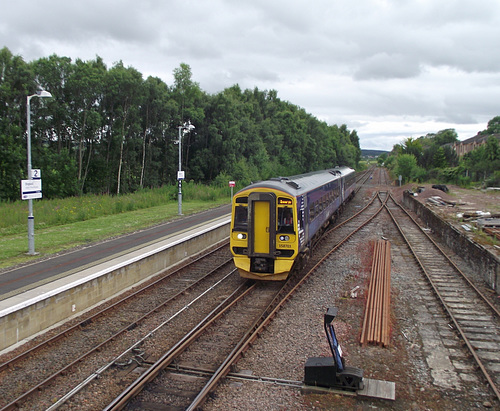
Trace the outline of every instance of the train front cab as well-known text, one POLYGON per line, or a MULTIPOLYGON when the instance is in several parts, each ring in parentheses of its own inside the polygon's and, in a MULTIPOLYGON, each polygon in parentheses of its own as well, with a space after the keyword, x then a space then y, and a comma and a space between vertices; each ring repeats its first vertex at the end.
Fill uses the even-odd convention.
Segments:
POLYGON ((244 193, 234 198, 233 203, 233 218, 231 230, 231 251, 234 257, 235 264, 239 271, 241 276, 245 278, 271 280, 282 280, 286 279, 292 267, 297 251, 297 223, 294 215, 295 199, 290 196, 267 191, 253 191, 249 193, 244 193))

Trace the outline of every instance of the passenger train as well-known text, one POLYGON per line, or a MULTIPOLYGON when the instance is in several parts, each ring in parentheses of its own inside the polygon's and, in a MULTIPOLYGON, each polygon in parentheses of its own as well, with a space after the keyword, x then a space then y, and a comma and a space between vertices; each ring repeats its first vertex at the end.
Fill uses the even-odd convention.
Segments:
POLYGON ((319 237, 326 226, 336 218, 344 205, 355 193, 355 171, 347 167, 336 167, 336 168, 289 177, 281 177, 255 183, 237 192, 233 197, 230 242, 231 251, 235 265, 238 269, 241 277, 262 280, 286 280, 295 264, 301 264, 306 258, 315 240, 319 237))

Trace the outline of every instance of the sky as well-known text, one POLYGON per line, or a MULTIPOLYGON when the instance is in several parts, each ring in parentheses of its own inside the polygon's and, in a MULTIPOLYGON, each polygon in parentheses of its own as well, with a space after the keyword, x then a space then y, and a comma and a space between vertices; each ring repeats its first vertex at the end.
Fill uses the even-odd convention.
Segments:
POLYGON ((100 56, 109 68, 119 61, 140 71, 144 77, 155 76, 172 86, 174 70, 184 63, 190 66, 193 80, 207 93, 215 94, 236 84, 243 89, 276 90, 280 99, 301 107, 315 117, 329 124, 345 125, 358 133, 362 149, 390 150, 408 138, 415 138, 450 128, 455 129, 461 141, 487 128, 487 122, 500 114, 500 0, 262 0, 91 0, 79 1, 57 0, 3 0, 0 15, 0 47, 5 47, 28 62, 53 55, 88 61, 100 56))

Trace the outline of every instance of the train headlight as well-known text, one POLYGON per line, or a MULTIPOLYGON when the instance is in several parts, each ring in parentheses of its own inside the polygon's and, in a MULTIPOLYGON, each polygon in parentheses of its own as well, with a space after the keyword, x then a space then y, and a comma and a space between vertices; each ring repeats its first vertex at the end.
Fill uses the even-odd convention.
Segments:
POLYGON ((289 241, 290 237, 287 235, 281 235, 279 238, 280 241, 289 241))
POLYGON ((238 233, 237 236, 238 239, 241 240, 246 239, 247 237, 247 235, 243 233, 238 233))

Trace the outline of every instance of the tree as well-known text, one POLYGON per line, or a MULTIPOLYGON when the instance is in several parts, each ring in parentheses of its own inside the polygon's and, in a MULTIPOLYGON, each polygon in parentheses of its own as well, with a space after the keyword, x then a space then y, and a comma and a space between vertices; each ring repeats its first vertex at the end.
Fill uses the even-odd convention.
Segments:
POLYGON ((388 154, 386 153, 382 153, 377 159, 377 165, 380 166, 384 165, 388 157, 388 154))
MULTIPOLYGON (((180 112, 176 121, 177 126, 189 121, 194 125, 198 127, 204 119, 205 94, 201 91, 199 84, 192 80, 192 74, 190 66, 185 63, 181 63, 179 68, 174 69, 174 83, 172 91, 172 96, 180 108, 180 112)), ((195 128, 195 131, 186 134, 182 146, 182 159, 187 165, 185 170, 187 175, 190 172, 189 167, 191 144, 191 140, 199 133, 195 128)))
POLYGON ((500 146, 497 138, 493 136, 490 136, 487 141, 486 144, 485 155, 487 160, 492 161, 499 160, 500 158, 500 146))
POLYGON ((434 154, 433 159, 433 166, 436 168, 444 168, 448 166, 448 163, 446 158, 444 149, 443 147, 439 147, 434 154))
POLYGON ((456 129, 446 129, 440 131, 436 134, 435 134, 433 143, 439 146, 442 146, 449 143, 453 143, 457 141, 458 141, 458 136, 455 130, 456 129))
POLYGON ((279 175, 289 175, 341 165, 355 166, 360 158, 359 139, 356 131, 349 131, 346 126, 329 125, 317 119, 298 106, 280 99, 276 90, 242 89, 236 84, 214 95, 205 94, 192 79, 191 67, 183 62, 174 71, 174 83, 169 87, 161 79, 151 77, 144 81, 141 73, 131 67, 125 67, 121 61, 108 69, 100 57, 87 61, 54 55, 26 63, 18 56, 14 56, 4 47, 0 53, 0 200, 19 198, 19 180, 26 177, 26 97, 45 87, 55 97, 44 102, 39 99, 32 99, 32 149, 35 166, 43 168, 44 178, 44 198, 87 193, 123 193, 173 182, 177 165, 177 149, 172 143, 178 136, 178 126, 189 120, 196 126, 194 132, 184 135, 182 159, 187 178, 202 182, 209 182, 221 176, 241 177, 251 181, 279 175))
POLYGON ((420 139, 415 139, 410 137, 406 139, 401 147, 402 153, 405 154, 413 155, 417 161, 417 163, 422 156, 422 154, 423 150, 421 141, 418 140, 420 139))
POLYGON ((41 58, 32 62, 33 71, 35 75, 36 82, 42 89, 50 91, 53 97, 43 104, 48 107, 45 120, 40 114, 36 117, 43 122, 42 128, 46 130, 45 135, 41 135, 34 143, 39 145, 46 144, 53 147, 59 152, 64 148, 71 148, 74 132, 71 122, 71 111, 69 110, 68 103, 72 97, 69 94, 67 88, 68 81, 73 72, 73 65, 70 58, 52 55, 47 58, 41 58))
POLYGON ((30 68, 20 56, 13 56, 9 50, 5 47, 0 50, 0 200, 11 200, 19 198, 19 185, 21 179, 26 178, 26 141, 25 137, 26 123, 26 98, 30 91, 35 91, 34 77, 30 68))
POLYGON ((412 178, 413 172, 417 165, 417 160, 413 154, 402 154, 397 157, 395 171, 397 175, 401 175, 404 182, 409 182, 412 178))
POLYGON ((496 116, 489 121, 487 125, 487 130, 481 133, 483 134, 500 134, 500 116, 496 116))
MULTIPOLYGON (((131 169, 138 165, 136 156, 138 151, 136 148, 137 140, 135 138, 140 127, 138 112, 142 97, 142 75, 135 69, 131 67, 125 68, 120 60, 108 71, 106 81, 106 100, 108 120, 110 129, 108 135, 108 161, 116 162, 117 171, 116 178, 116 193, 120 194, 122 179, 122 167, 126 160, 128 168, 126 177, 132 185, 137 176, 131 169)), ((126 190, 130 190, 129 185, 126 190)))
POLYGON ((99 56, 94 60, 84 62, 78 58, 74 64, 74 68, 71 75, 68 80, 66 89, 69 95, 67 104, 70 112, 72 113, 71 119, 73 143, 68 149, 72 151, 75 155, 77 167, 77 179, 79 186, 80 193, 84 192, 87 179, 96 147, 99 145, 103 124, 104 115, 103 110, 104 86, 105 77, 107 73, 107 69, 103 61, 99 56))
POLYGON ((175 101, 171 98, 171 92, 169 88, 161 79, 154 77, 148 77, 144 83, 143 88, 144 97, 140 108, 141 130, 142 137, 141 166, 139 185, 141 188, 145 186, 156 187, 161 185, 164 180, 164 176, 173 175, 175 161, 171 161, 167 164, 167 159, 173 159, 173 148, 168 133, 169 129, 173 130, 175 135, 176 131, 173 126, 173 118, 175 118, 178 112, 178 106, 175 101))

